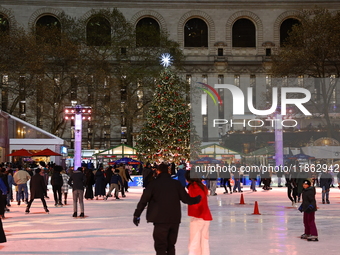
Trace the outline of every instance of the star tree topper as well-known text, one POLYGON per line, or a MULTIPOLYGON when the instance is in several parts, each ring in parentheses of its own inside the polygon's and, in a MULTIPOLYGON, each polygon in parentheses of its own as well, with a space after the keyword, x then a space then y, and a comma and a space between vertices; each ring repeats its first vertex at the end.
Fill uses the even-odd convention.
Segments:
POLYGON ((163 53, 160 57, 160 62, 162 66, 166 68, 170 66, 172 64, 173 60, 172 56, 168 53, 163 53))

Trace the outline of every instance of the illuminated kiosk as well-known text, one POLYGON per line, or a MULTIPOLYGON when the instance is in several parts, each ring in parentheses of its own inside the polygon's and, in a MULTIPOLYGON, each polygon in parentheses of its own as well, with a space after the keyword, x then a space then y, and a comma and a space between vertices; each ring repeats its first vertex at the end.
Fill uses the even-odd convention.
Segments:
POLYGON ((268 158, 275 158, 273 157, 275 154, 275 146, 271 145, 269 145, 256 150, 242 156, 245 160, 245 163, 252 164, 260 164, 265 165, 269 163, 273 164, 272 163, 274 162, 268 162, 268 158))
POLYGON ((205 157, 211 157, 215 159, 222 160, 228 163, 228 164, 233 163, 235 163, 241 161, 241 154, 238 152, 222 146, 217 144, 207 144, 209 145, 202 146, 201 149, 201 153, 199 156, 200 158, 205 157))
POLYGON ((91 111, 92 113, 91 107, 87 106, 77 105, 73 106, 66 106, 65 109, 65 119, 67 120, 69 119, 74 120, 74 169, 76 169, 81 166, 81 162, 82 142, 82 121, 85 120, 91 120, 91 111))
POLYGON ((97 162, 104 164, 102 165, 106 165, 111 161, 113 161, 124 157, 128 157, 133 159, 137 159, 137 150, 134 148, 130 146, 124 144, 120 144, 122 145, 119 145, 103 151, 101 151, 93 155, 93 157, 95 157, 97 162))
MULTIPOLYGON (((104 167, 110 165, 115 161, 124 158, 130 158, 136 160, 137 158, 137 150, 134 148, 125 144, 121 144, 119 145, 92 155, 96 158, 97 165, 98 164, 103 164, 104 167)), ((142 175, 131 175, 131 180, 129 180, 128 185, 131 186, 140 186, 140 188, 143 184, 143 179, 142 175)), ((135 168, 139 168, 143 166, 142 165, 138 165, 139 167, 134 166, 135 168)), ((131 164, 127 164, 128 166, 132 166, 131 164)))
MULTIPOLYGON (((7 130, 6 134, 9 140, 8 148, 5 155, 24 148, 29 151, 32 152, 40 151, 47 148, 55 152, 62 154, 63 156, 67 156, 67 149, 69 146, 68 142, 44 130, 33 125, 14 116, 0 110, 0 120, 2 124, 1 127, 5 127, 7 130)), ((52 156, 48 159, 60 165, 64 165, 63 161, 63 157, 59 156, 52 156)), ((1 129, 0 134, 5 135, 2 132, 6 129, 1 129)), ((42 160, 46 160, 45 156, 42 160)))

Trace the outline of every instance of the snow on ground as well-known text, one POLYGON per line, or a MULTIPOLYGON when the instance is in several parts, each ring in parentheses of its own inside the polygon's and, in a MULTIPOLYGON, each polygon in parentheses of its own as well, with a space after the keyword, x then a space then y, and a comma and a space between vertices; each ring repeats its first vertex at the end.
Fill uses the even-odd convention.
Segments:
MULTIPOLYGON (((16 202, 12 202, 12 206, 3 223, 8 242, 0 245, 0 254, 44 254, 68 254, 73 255, 80 254, 84 255, 111 254, 145 255, 154 254, 152 234, 153 225, 146 223, 144 211, 141 219, 141 223, 137 228, 132 222, 132 215, 142 192, 141 187, 132 187, 125 199, 117 200, 110 198, 106 201, 102 200, 85 200, 85 218, 73 218, 72 194, 69 192, 68 205, 60 208, 54 207, 53 195, 50 188, 48 204, 50 210, 50 214, 45 214, 40 200, 36 199, 32 205, 30 214, 25 214, 25 204, 18 206, 16 202)), ((321 254, 325 252, 332 254, 338 254, 338 227, 340 223, 339 211, 340 197, 340 191, 336 188, 331 189, 330 198, 331 204, 321 204, 321 189, 317 188, 317 200, 319 209, 316 213, 316 222, 319 233, 319 242, 309 242, 298 238, 303 232, 302 214, 292 206, 286 195, 286 188, 274 188, 270 191, 264 191, 258 187, 258 192, 252 193, 246 185, 243 194, 246 205, 239 205, 241 193, 223 194, 222 188, 217 189, 218 196, 209 196, 209 204, 214 218, 210 227, 210 243, 212 255, 267 254, 321 254), (252 215, 255 201, 258 201, 260 215, 252 215)), ((178 255, 187 254, 189 218, 186 211, 186 205, 182 205, 183 215, 179 235, 176 247, 178 255)))

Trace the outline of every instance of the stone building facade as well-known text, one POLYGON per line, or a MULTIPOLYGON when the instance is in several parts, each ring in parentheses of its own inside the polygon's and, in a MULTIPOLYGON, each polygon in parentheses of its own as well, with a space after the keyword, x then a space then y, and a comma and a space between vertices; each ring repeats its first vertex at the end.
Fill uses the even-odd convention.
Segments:
MULTIPOLYGON (((89 19, 91 15, 91 9, 112 8, 118 8, 135 27, 141 19, 150 18, 157 22, 160 28, 168 31, 171 39, 178 42, 185 56, 183 76, 192 84, 199 82, 211 85, 218 84, 233 84, 239 86, 245 93, 246 87, 253 87, 256 98, 255 106, 259 106, 264 100, 264 94, 268 85, 271 81, 269 70, 272 55, 280 46, 289 29, 297 20, 297 16, 301 10, 317 6, 335 11, 340 9, 340 2, 336 0, 315 1, 275 0, 261 0, 257 1, 233 0, 229 1, 217 0, 193 1, 194 0, 176 1, 155 0, 145 1, 135 1, 131 0, 119 1, 62 0, 58 1, 20 0, 2 0, 0 4, 0 15, 8 19, 10 28, 16 24, 20 24, 27 29, 34 27, 38 19, 46 15, 50 15, 57 18, 61 11, 71 16, 89 19)), ((221 90, 217 92, 223 97, 224 104, 216 112, 213 102, 208 98, 209 116, 200 116, 200 102, 193 102, 196 129, 204 141, 218 140, 221 135, 230 130, 230 126, 225 125, 221 128, 214 128, 209 124, 213 118, 229 119, 233 117, 231 112, 232 98, 230 93, 221 90)), ((115 139, 112 143, 119 143, 119 131, 110 135, 115 139)), ((340 89, 338 88, 335 94, 335 101, 340 100, 340 89)), ((302 122, 300 126, 311 124, 311 119, 306 122, 302 122)), ((318 125, 318 121, 312 124, 318 125)))

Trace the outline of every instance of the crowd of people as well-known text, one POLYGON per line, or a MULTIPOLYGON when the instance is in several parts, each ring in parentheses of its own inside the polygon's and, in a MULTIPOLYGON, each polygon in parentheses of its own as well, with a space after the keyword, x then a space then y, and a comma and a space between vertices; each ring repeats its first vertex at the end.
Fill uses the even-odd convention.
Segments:
MULTIPOLYGON (((185 162, 176 165, 172 163, 153 164, 147 163, 142 171, 143 185, 144 191, 134 213, 133 222, 138 227, 143 210, 147 207, 147 221, 154 223, 154 246, 157 254, 175 254, 175 247, 181 216, 180 200, 188 205, 188 214, 191 218, 190 225, 189 254, 209 254, 209 223, 213 219, 208 206, 208 196, 216 196, 217 184, 224 188, 224 194, 231 194, 237 192, 243 192, 242 185, 245 177, 241 170, 241 165, 237 165, 234 172, 226 171, 221 177, 216 171, 211 171, 200 178, 190 175, 185 162)), ((85 218, 84 205, 84 199, 96 200, 100 199, 107 200, 111 197, 118 199, 125 198, 129 188, 128 182, 131 178, 129 169, 122 164, 111 166, 104 168, 100 166, 95 170, 83 166, 76 169, 70 168, 66 169, 58 165, 40 162, 32 167, 23 167, 19 165, 6 164, 2 163, 0 169, 0 243, 6 241, 6 237, 3 232, 1 220, 5 218, 5 212, 8 211, 15 198, 17 205, 23 203, 27 204, 25 212, 30 213, 31 206, 35 199, 40 198, 45 212, 50 213, 46 203, 49 180, 52 187, 54 203, 56 207, 67 205, 68 192, 72 187, 73 205, 73 217, 85 218), (80 212, 78 217, 78 208, 80 212)), ((306 171, 302 170, 298 172, 286 172, 282 174, 277 174, 279 188, 284 178, 288 197, 294 206, 301 201, 299 209, 304 214, 303 219, 305 231, 301 238, 317 242, 318 236, 315 221, 315 213, 317 209, 315 197, 316 191, 314 185, 322 187, 322 204, 329 204, 329 193, 334 178, 330 172, 326 171, 316 178, 306 171)), ((250 188, 254 193, 258 184, 265 190, 270 190, 272 173, 260 170, 247 173, 251 182, 250 188)))
MULTIPOLYGON (((309 179, 312 187, 320 187, 322 190, 322 204, 330 204, 329 196, 330 188, 334 187, 334 180, 337 179, 338 188, 340 189, 340 172, 336 172, 336 179, 334 174, 330 169, 322 171, 319 173, 313 172, 303 168, 294 169, 289 171, 277 171, 273 172, 261 169, 261 167, 255 167, 250 171, 243 171, 240 169, 250 169, 240 164, 233 164, 232 167, 226 167, 227 171, 220 172, 216 171, 207 171, 202 177, 212 196, 217 196, 216 192, 217 184, 224 188, 223 194, 230 194, 238 192, 243 193, 243 187, 247 182, 247 176, 250 182, 250 191, 257 192, 256 187, 262 187, 263 190, 272 190, 272 180, 275 175, 278 182, 274 184, 278 187, 287 187, 287 195, 293 206, 301 202, 301 198, 303 189, 303 184, 304 180, 309 179), (233 168, 233 172, 229 170, 233 168)), ((177 178, 181 178, 179 174, 177 178)), ((143 177, 145 179, 144 174, 143 177)))
MULTIPOLYGON (((154 226, 153 238, 156 254, 175 254, 175 246, 179 227, 181 219, 180 212, 180 202, 188 204, 188 214, 191 218, 190 222, 189 251, 189 255, 210 254, 209 249, 209 226, 210 222, 213 218, 209 209, 207 195, 215 196, 218 181, 220 181, 220 186, 224 188, 226 194, 236 192, 243 192, 240 184, 244 177, 240 172, 240 165, 236 167, 237 170, 232 173, 227 171, 221 176, 215 171, 211 171, 202 176, 202 178, 194 178, 186 168, 186 163, 179 164, 177 172, 173 172, 171 165, 162 163, 160 166, 148 164, 143 170, 143 186, 145 189, 133 215, 133 223, 138 227, 143 209, 147 208, 146 218, 148 222, 152 222, 154 226), (177 181, 170 177, 179 177, 177 181), (233 188, 231 184, 232 180, 234 183, 233 188)), ((306 171, 303 170, 298 173, 289 172, 277 176, 286 178, 287 193, 294 206, 302 199, 299 209, 303 214, 304 232, 300 238, 310 241, 318 241, 318 233, 315 222, 315 213, 317 209, 315 196, 316 190, 312 182, 312 176, 306 171)), ((250 189, 256 193, 257 182, 262 185, 264 190, 270 190, 272 173, 263 172, 259 171, 255 171, 248 173, 251 181, 250 189)), ((326 171, 318 178, 320 186, 322 189, 322 203, 329 203, 329 189, 333 179, 330 173, 326 171)), ((283 187, 280 179, 279 187, 283 187)))
POLYGON ((77 170, 72 167, 66 169, 61 166, 52 163, 38 162, 33 162, 29 166, 24 167, 18 164, 8 163, 0 163, 0 218, 5 219, 5 212, 9 212, 12 204, 17 202, 17 205, 26 204, 26 213, 30 213, 30 209, 34 199, 39 198, 42 202, 45 212, 49 212, 45 199, 49 199, 47 191, 50 183, 52 187, 54 203, 55 207, 60 207, 67 205, 68 191, 72 188, 74 212, 72 216, 77 217, 77 203, 80 203, 80 217, 84 217, 84 208, 83 199, 91 200, 96 199, 102 199, 106 200, 113 195, 110 194, 115 190, 114 195, 115 199, 120 199, 118 194, 120 193, 122 198, 126 197, 129 188, 128 183, 131 178, 129 169, 122 164, 110 166, 105 169, 101 166, 97 169, 90 169, 85 166, 79 167, 77 170), (106 193, 106 187, 110 190, 106 193))

